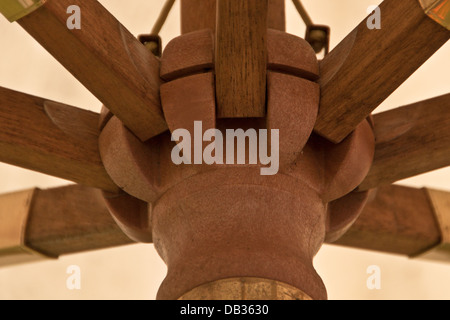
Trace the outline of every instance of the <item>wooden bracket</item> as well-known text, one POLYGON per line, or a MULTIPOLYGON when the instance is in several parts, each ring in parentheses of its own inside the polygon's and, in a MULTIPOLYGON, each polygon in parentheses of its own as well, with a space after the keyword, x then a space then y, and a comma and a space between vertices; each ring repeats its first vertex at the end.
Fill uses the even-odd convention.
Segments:
POLYGON ((51 258, 27 246, 25 239, 25 233, 32 200, 36 189, 30 189, 30 190, 7 194, 1 197, 0 206, 0 266, 31 262, 51 258))
POLYGON ((47 0, 2 0, 0 3, 0 13, 4 15, 11 23, 29 14, 37 9, 43 5, 47 0))

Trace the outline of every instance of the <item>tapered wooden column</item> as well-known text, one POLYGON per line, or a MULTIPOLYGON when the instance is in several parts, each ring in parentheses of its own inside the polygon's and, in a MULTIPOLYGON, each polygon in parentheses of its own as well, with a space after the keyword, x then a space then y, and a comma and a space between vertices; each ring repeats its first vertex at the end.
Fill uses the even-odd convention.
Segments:
MULTIPOLYGON (((299 290, 283 283, 271 280, 254 278, 232 278, 211 282, 194 289, 182 296, 181 299, 244 299, 310 299, 310 297, 299 290)), ((204 29, 211 29, 216 35, 217 20, 217 0, 181 0, 181 31, 184 34, 204 29)), ((266 7, 263 9, 267 11, 267 17, 263 17, 264 23, 263 29, 269 28, 285 31, 285 0, 269 0, 266 7)), ((266 78, 266 52, 266 42, 263 38, 259 52, 264 53, 261 58, 264 65, 263 68, 262 79, 266 78)), ((264 116, 264 108, 265 88, 266 84, 264 80, 261 88, 262 98, 262 104, 261 115, 264 116)), ((242 68, 229 68, 230 63, 222 63, 227 70, 234 70, 241 73, 242 68)), ((230 33, 230 30, 225 30, 221 29, 219 35, 230 33)), ((252 4, 257 5, 263 2, 258 0, 252 4)), ((256 61, 255 57, 248 56, 252 61, 256 61)), ((244 39, 235 38, 235 40, 244 42, 244 39)), ((231 55, 224 54, 219 57, 226 57, 231 55)), ((223 92, 229 92, 228 88, 224 88, 223 92)), ((225 78, 229 78, 229 74, 225 74, 225 78)), ((216 46, 216 50, 222 48, 216 46)), ((225 18, 222 14, 218 16, 225 18)))

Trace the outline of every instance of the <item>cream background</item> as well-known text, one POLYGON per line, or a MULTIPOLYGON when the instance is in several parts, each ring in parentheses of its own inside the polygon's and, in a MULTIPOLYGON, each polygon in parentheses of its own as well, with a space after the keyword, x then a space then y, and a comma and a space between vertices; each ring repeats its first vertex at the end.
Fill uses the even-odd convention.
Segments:
MULTIPOLYGON (((159 285, 165 274, 165 266, 156 253, 152 245, 134 245, 67 256, 56 261, 42 262, 0 269, 0 299, 154 299, 159 285), (81 267, 82 290, 71 291, 66 288, 67 267, 74 264, 81 267)), ((330 299, 450 299, 450 264, 413 260, 403 257, 325 245, 315 260, 315 266, 327 286, 330 299), (366 269, 371 265, 378 265, 381 269, 381 290, 368 290, 366 283, 368 276, 366 269)), ((93 96, 16 24, 11 24, 0 16, 0 86, 44 97, 95 111, 100 111, 101 103, 93 96)), ((450 42, 441 49, 375 112, 441 95, 449 92, 450 54, 450 42)), ((361 21, 367 16, 366 9, 381 2, 373 0, 303 0, 315 23, 330 25, 332 30, 331 44, 332 48, 361 21)), ((135 35, 150 31, 164 0, 101 0, 102 4, 108 9, 135 35)), ((0 193, 35 187, 45 188, 65 185, 69 182, 0 163, 0 193)), ((399 182, 405 185, 420 187, 426 186, 450 191, 450 167, 399 182)), ((179 0, 161 33, 164 44, 179 34, 179 0)), ((303 37, 305 28, 291 2, 287 0, 287 31, 303 37)))

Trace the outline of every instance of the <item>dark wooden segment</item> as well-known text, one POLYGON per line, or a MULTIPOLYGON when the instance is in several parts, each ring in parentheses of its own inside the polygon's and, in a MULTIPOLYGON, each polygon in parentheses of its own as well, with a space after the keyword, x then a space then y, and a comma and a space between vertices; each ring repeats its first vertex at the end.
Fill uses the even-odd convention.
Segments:
POLYGON ((385 112, 374 115, 374 128, 377 141, 373 165, 368 175, 360 186, 359 190, 366 190, 441 168, 445 167, 450 165, 450 94, 442 96, 385 112))
POLYGON ((362 121, 410 76, 450 38, 450 31, 441 26, 426 15, 417 0, 386 0, 380 5, 381 13, 381 29, 369 30, 366 19, 355 29, 328 55, 321 61, 321 75, 320 82, 322 90, 320 111, 315 131, 324 137, 334 142, 341 142, 362 121))
POLYGON ((31 206, 25 236, 27 246, 39 252, 52 256, 58 256, 68 254, 101 249, 133 243, 120 229, 115 222, 106 207, 100 190, 76 185, 46 190, 36 190, 31 206))
POLYGON ((44 6, 18 21, 21 26, 32 36, 89 90, 119 118, 123 121, 126 126, 142 140, 146 140, 162 132, 167 129, 160 106, 159 93, 159 61, 97 1, 66 0, 47 1, 44 6), (66 22, 70 15, 65 12, 70 5, 78 5, 81 10, 81 29, 68 30, 66 22))
POLYGON ((216 0, 181 0, 181 33, 184 34, 205 29, 209 29, 214 31, 216 27, 216 0))
POLYGON ((394 185, 390 185, 378 189, 373 200, 369 203, 355 223, 335 244, 356 248, 405 255, 413 257, 439 244, 440 240, 440 232, 433 209, 428 197, 425 189, 418 189, 394 185))
POLYGON ((199 30, 206 29, 216 30, 216 0, 181 0, 181 33, 184 34, 199 30))
MULTIPOLYGON (((184 34, 204 29, 210 29, 214 31, 216 28, 216 4, 217 0, 181 0, 181 33, 184 34)), ((284 31, 286 23, 285 14, 285 0, 268 0, 269 9, 268 12, 268 28, 284 31)))
POLYGON ((98 123, 99 115, 92 112, 53 102, 37 97, 21 93, 0 87, 0 161, 13 165, 36 171, 79 183, 117 193, 118 188, 108 176, 101 160, 98 145, 98 123))
POLYGON ((286 17, 285 0, 269 0, 268 3, 268 28, 283 31, 285 31, 286 27, 286 17))
POLYGON ((265 117, 266 78, 267 62, 267 20, 268 0, 250 0, 246 1, 224 0, 217 0, 217 19, 215 51, 215 57, 217 112, 219 118, 265 117))

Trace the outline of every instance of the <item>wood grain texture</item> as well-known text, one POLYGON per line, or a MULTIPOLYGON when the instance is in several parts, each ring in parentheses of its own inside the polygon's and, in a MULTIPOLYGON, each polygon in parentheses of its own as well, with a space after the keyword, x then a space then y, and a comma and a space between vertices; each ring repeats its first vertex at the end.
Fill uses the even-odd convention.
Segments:
POLYGON ((31 201, 36 189, 31 189, 0 195, 0 267, 32 262, 48 258, 34 251, 25 245, 25 227, 27 222, 30 209, 31 201))
POLYGON ((413 257, 424 252, 440 243, 440 230, 430 202, 425 189, 418 189, 394 185, 380 187, 376 192, 375 197, 365 208, 354 224, 335 244, 361 249, 405 255, 413 257))
POLYGON ((267 62, 267 22, 268 0, 251 0, 247 1, 217 0, 217 16, 215 60, 217 112, 219 118, 265 117, 266 78, 267 62))
POLYGON ((56 257, 63 255, 112 247, 133 243, 120 229, 115 222, 106 207, 100 190, 76 185, 45 190, 36 190, 31 205, 25 235, 26 245, 39 252, 56 257))
POLYGON ((360 190, 366 190, 441 168, 450 166, 450 94, 442 96, 374 115, 374 128, 377 142, 373 164, 366 178, 359 187, 360 190))
POLYGON ((44 6, 18 21, 21 26, 51 54, 107 107, 126 124, 126 126, 142 140, 146 140, 162 132, 167 129, 160 107, 159 92, 159 60, 148 50, 105 9, 98 1, 66 0, 57 1, 47 1, 44 6), (66 12, 67 8, 72 5, 79 5, 81 12, 81 29, 69 30, 65 23, 69 16, 66 12))
MULTIPOLYGON (((216 26, 216 15, 217 5, 216 7, 217 0, 181 0, 181 33, 184 34, 204 29, 209 29, 215 32, 216 26)), ((285 0, 268 0, 269 9, 268 12, 268 28, 275 29, 282 31, 285 31, 286 22, 285 15, 285 0)))
POLYGON ((103 189, 112 192, 117 192, 118 188, 108 176, 101 160, 98 145, 98 123, 99 115, 92 112, 53 102, 37 97, 21 93, 0 87, 0 161, 13 165, 36 171, 86 185, 103 189))
POLYGON ((315 130, 319 134, 334 142, 340 142, 362 121, 410 76, 450 38, 450 31, 430 19, 424 12, 417 0, 384 0, 380 6, 381 12, 381 29, 369 30, 365 19, 328 55, 321 61, 321 103, 319 115, 315 130))
POLYGON ((442 191, 428 188, 426 190, 431 204, 433 208, 439 227, 441 235, 440 242, 438 245, 432 248, 420 256, 420 258, 425 259, 429 259, 437 261, 450 262, 450 192, 446 191, 442 191))
POLYGON ((285 0, 269 0, 268 3, 268 27, 269 29, 273 29, 281 31, 285 31, 286 27, 286 17, 285 0))
POLYGON ((216 0, 181 0, 181 33, 184 34, 205 29, 209 29, 214 31, 216 27, 216 0))

